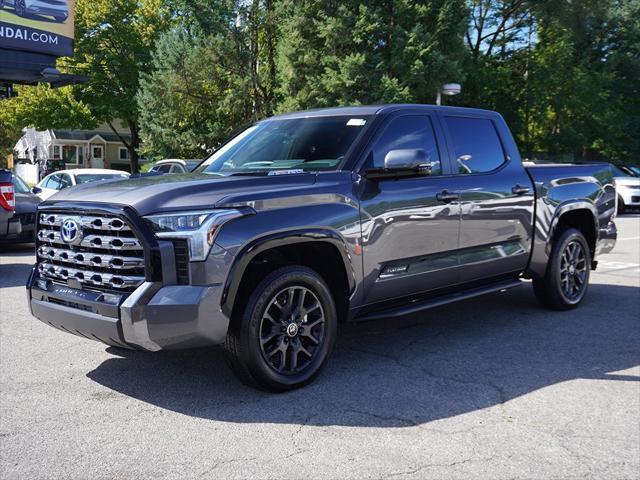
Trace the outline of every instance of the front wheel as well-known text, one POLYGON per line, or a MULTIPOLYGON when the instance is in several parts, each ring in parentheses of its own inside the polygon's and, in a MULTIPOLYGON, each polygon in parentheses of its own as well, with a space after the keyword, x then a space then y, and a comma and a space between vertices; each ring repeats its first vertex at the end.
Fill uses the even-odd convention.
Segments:
POLYGON ((585 237, 579 230, 571 228, 561 233, 554 243, 545 276, 542 278, 533 280, 533 286, 535 294, 540 303, 545 307, 559 310, 566 310, 574 308, 582 301, 587 291, 591 264, 591 254, 585 237))
POLYGON ((26 8, 25 1, 23 0, 15 0, 14 6, 14 10, 17 15, 21 17, 24 17, 26 13, 26 8))
POLYGON ((335 303, 328 287, 320 275, 305 266, 290 266, 278 269, 266 276, 258 285, 250 296, 245 308, 231 323, 225 345, 228 361, 235 374, 246 384, 267 390, 281 392, 301 387, 309 383, 318 375, 325 364, 334 344, 337 328, 337 317, 335 303))

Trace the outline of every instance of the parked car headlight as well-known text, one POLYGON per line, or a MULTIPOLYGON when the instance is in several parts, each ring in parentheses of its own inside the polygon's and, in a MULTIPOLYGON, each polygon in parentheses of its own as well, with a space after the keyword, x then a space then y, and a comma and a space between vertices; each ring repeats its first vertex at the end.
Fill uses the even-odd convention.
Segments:
POLYGON ((206 259, 213 244, 220 227, 225 223, 231 220, 246 215, 242 211, 235 209, 220 209, 218 210, 177 212, 158 214, 144 217, 158 238, 177 239, 184 239, 188 241, 190 258, 193 261, 202 261, 206 259))

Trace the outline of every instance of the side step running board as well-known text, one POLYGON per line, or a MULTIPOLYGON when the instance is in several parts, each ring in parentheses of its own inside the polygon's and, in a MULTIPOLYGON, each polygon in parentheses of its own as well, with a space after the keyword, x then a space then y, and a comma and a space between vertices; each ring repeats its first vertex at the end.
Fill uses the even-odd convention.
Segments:
POLYGON ((503 281, 480 287, 473 288, 451 294, 424 300, 416 300, 405 305, 391 308, 387 310, 379 310, 356 317, 354 321, 363 321, 380 320, 401 317, 419 312, 425 310, 487 294, 507 290, 523 285, 520 279, 503 281))

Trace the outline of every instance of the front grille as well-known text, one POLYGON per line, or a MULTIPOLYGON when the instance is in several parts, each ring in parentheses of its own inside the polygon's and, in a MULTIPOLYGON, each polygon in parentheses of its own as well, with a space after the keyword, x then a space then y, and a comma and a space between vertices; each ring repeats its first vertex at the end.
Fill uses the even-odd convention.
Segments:
POLYGON ((180 285, 185 285, 189 284, 189 261, 188 246, 186 240, 175 240, 173 241, 176 264, 177 283, 180 285))
POLYGON ((145 272, 144 250, 141 244, 125 220, 113 215, 79 215, 61 212, 40 213, 37 240, 38 271, 40 275, 56 282, 66 284, 68 280, 72 280, 92 289, 101 290, 131 291, 144 282, 145 272), (62 238, 62 224, 68 220, 73 220, 78 228, 78 233, 71 243, 62 238))

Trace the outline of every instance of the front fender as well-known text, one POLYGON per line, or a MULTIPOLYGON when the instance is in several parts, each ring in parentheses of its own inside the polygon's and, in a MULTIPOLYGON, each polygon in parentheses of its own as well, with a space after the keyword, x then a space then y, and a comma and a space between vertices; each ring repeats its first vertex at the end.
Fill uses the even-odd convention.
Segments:
POLYGON ((224 313, 230 317, 244 273, 252 260, 261 253, 270 249, 298 243, 317 242, 325 242, 334 245, 340 253, 346 273, 350 294, 354 293, 356 286, 356 275, 352 264, 348 247, 344 239, 338 232, 325 228, 314 228, 310 229, 298 229, 268 234, 255 239, 249 242, 240 249, 236 255, 231 267, 225 283, 221 301, 221 306, 224 313))

